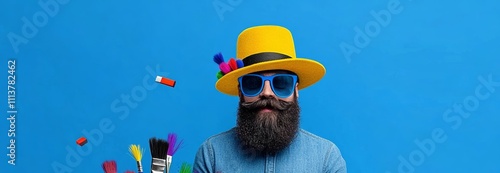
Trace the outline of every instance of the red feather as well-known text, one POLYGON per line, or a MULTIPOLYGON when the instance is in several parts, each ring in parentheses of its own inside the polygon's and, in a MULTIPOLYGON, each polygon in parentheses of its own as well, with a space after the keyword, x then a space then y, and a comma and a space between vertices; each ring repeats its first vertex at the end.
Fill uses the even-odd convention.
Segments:
POLYGON ((234 58, 231 58, 228 63, 228 64, 232 70, 236 70, 238 68, 237 65, 237 64, 234 58))

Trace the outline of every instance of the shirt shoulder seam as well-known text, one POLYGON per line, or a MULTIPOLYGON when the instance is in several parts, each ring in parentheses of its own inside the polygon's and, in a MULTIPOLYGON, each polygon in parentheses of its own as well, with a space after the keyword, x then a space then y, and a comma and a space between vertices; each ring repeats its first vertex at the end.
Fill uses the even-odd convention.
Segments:
POLYGON ((310 132, 303 129, 300 129, 300 132, 305 135, 319 140, 327 143, 331 145, 335 145, 334 142, 331 141, 327 139, 314 134, 310 132))

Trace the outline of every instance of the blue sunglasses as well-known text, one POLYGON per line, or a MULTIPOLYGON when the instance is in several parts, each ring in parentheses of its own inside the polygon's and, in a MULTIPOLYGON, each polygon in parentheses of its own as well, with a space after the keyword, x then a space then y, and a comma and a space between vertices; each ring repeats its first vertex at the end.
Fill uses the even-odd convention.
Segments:
POLYGON ((277 74, 270 76, 266 76, 255 74, 248 74, 238 78, 239 83, 242 94, 248 97, 254 97, 258 95, 262 92, 266 80, 270 81, 270 85, 275 95, 281 98, 286 98, 293 94, 297 80, 297 76, 289 74, 277 74))

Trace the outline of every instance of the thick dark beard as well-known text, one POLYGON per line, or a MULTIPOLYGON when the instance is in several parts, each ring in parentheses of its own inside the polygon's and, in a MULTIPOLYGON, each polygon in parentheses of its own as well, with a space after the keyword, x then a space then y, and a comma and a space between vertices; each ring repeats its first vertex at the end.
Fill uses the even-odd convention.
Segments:
POLYGON ((246 149, 250 149, 261 154, 275 154, 290 145, 294 138, 299 128, 300 110, 296 96, 294 94, 294 101, 288 102, 272 98, 261 98, 258 101, 250 103, 244 103, 243 99, 240 99, 236 131, 242 145, 246 149), (264 107, 274 110, 273 112, 261 113, 257 113, 264 107))

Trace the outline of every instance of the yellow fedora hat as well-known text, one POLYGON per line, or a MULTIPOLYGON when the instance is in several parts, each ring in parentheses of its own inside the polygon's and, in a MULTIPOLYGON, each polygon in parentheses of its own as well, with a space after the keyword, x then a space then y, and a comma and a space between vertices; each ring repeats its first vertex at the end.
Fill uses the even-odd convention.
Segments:
POLYGON ((216 89, 221 92, 228 95, 237 96, 239 92, 238 85, 238 78, 244 75, 261 71, 274 70, 285 70, 290 71, 298 75, 299 80, 298 89, 300 90, 312 85, 320 80, 325 75, 326 71, 325 67, 319 62, 309 59, 296 57, 294 42, 291 32, 288 29, 281 26, 271 25, 263 25, 259 26, 253 26, 242 31, 238 37, 236 53, 236 58, 241 60, 244 66, 229 72, 218 79, 215 85, 216 89))

